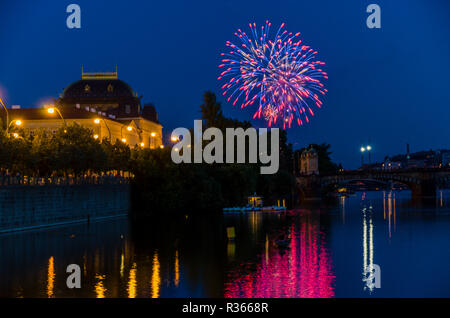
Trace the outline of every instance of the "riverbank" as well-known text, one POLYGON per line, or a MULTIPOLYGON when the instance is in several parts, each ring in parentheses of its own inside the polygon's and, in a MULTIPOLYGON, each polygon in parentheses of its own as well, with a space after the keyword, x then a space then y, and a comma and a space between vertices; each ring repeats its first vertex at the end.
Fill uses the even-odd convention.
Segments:
POLYGON ((122 184, 88 184, 35 186, 19 185, 4 187, 0 187, 0 233, 26 230, 72 223, 76 223, 127 215, 130 205, 130 184, 124 183, 122 184))

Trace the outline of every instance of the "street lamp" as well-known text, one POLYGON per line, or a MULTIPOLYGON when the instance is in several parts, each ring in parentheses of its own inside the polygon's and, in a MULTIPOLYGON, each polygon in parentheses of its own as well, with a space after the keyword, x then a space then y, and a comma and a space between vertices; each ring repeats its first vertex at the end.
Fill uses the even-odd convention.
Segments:
POLYGON ((6 114, 6 125, 7 123, 6 132, 8 136, 9 129, 8 125, 9 119, 9 115, 8 110, 1 98, 0 97, 0 102, 2 106, 5 110, 6 114))
POLYGON ((66 122, 61 113, 59 109, 56 107, 52 105, 49 105, 47 109, 48 114, 54 114, 55 112, 55 110, 63 121, 64 126, 66 126, 66 122))
POLYGON ((121 138, 123 138, 123 128, 126 127, 127 131, 131 132, 133 130, 132 126, 128 126, 122 125, 121 128, 121 138))
POLYGON ((107 129, 108 129, 109 136, 109 140, 111 143, 111 133, 109 127, 106 122, 103 118, 95 118, 94 121, 95 124, 100 124, 102 119, 103 121, 104 122, 107 129))
POLYGON ((20 126, 22 125, 22 121, 20 120, 13 120, 9 123, 8 128, 13 124, 17 125, 15 126, 20 126))
POLYGON ((364 147, 361 147, 360 152, 361 150, 361 166, 365 165, 364 164, 363 155, 366 150, 364 147))
POLYGON ((20 120, 12 120, 7 126, 7 136, 11 136, 9 134, 9 129, 14 123, 16 126, 20 126, 22 125, 22 121, 20 120))

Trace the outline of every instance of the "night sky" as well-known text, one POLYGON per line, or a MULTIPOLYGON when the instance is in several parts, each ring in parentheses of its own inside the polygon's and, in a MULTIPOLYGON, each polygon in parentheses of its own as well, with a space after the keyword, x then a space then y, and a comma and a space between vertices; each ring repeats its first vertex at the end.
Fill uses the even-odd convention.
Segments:
MULTIPOLYGON (((381 160, 386 156, 404 152, 409 141, 412 151, 446 148, 450 148, 450 90, 448 77, 450 72, 450 0, 414 1, 410 0, 310 1, 297 0, 289 1, 244 1, 234 0, 212 1, 96 1, 78 0, 64 1, 26 0, 12 1, 0 0, 0 91, 8 105, 40 106, 52 97, 57 97, 66 86, 80 78, 82 64, 86 71, 113 71, 118 64, 119 78, 130 84, 145 103, 150 102, 156 106, 166 135, 177 127, 192 127, 194 118, 200 118, 199 107, 202 103, 202 94, 207 90, 215 91, 222 103, 225 115, 243 120, 249 119, 253 112, 234 108, 221 96, 218 65, 227 40, 235 40, 234 33, 238 27, 248 31, 248 22, 256 22, 259 27, 267 20, 272 21, 272 33, 285 21, 287 31, 301 32, 303 43, 319 51, 318 59, 327 62, 325 69, 329 74, 329 80, 324 82, 329 91, 323 100, 324 104, 307 127, 294 126, 288 131, 289 139, 297 149, 310 143, 328 142, 332 145, 333 159, 348 168, 356 168, 360 162, 359 147, 371 140, 374 160, 381 160), (82 29, 67 29, 66 24, 66 8, 71 2, 81 5, 82 29), (381 29, 368 29, 366 25, 366 6, 376 2, 381 8, 381 29)), ((264 122, 258 121, 254 125, 261 126, 264 122)))

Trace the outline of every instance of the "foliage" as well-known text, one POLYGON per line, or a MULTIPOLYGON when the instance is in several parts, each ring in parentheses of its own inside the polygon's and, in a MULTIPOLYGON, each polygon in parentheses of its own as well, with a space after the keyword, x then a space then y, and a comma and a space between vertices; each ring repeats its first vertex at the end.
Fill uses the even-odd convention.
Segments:
MULTIPOLYGON (((139 202, 134 210, 139 214, 151 214, 160 211, 170 211, 176 213, 193 213, 220 211, 222 207, 245 206, 248 196, 256 192, 265 196, 265 204, 275 204, 277 200, 286 199, 289 203, 295 183, 292 172, 293 168, 293 157, 292 145, 287 143, 287 133, 282 131, 280 135, 280 170, 275 175, 260 175, 260 164, 174 164, 170 157, 170 148, 150 150, 133 151, 130 167, 135 176, 133 194, 135 203, 139 202)), ((212 92, 205 92, 204 97, 204 103, 200 107, 205 129, 209 127, 219 128, 224 134, 226 129, 241 127, 245 129, 251 127, 250 123, 224 117, 222 111, 221 106, 212 92)))
POLYGON ((77 176, 90 172, 100 173, 115 170, 128 170, 129 166, 130 150, 128 146, 120 142, 112 145, 106 140, 100 142, 93 138, 92 131, 77 124, 61 127, 54 135, 43 129, 38 131, 32 136, 27 136, 21 131, 16 131, 8 136, 2 130, 0 134, 0 168, 11 172, 44 177, 53 174, 66 175, 71 174, 77 176))

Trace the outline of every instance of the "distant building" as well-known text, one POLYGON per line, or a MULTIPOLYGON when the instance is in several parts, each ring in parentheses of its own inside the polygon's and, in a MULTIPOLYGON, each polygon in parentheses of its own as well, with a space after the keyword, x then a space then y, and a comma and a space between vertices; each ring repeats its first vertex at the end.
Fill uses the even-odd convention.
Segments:
POLYGON ((17 107, 9 110, 10 120, 20 120, 25 133, 31 135, 35 134, 37 130, 42 129, 54 133, 65 123, 69 124, 77 123, 92 130, 93 137, 101 139, 108 138, 114 144, 118 139, 132 146, 138 145, 147 148, 154 148, 162 146, 162 126, 159 122, 155 107, 149 104, 142 107, 140 99, 130 86, 118 78, 117 72, 107 73, 82 73, 81 80, 76 81, 65 88, 58 101, 57 109, 50 114, 47 108, 23 108, 17 107))
POLYGON ((319 173, 318 155, 316 151, 311 146, 310 148, 303 151, 300 157, 300 174, 305 175, 318 175, 319 173))
POLYGON ((442 167, 450 167, 450 151, 443 151, 441 155, 442 155, 442 157, 441 161, 442 167))
POLYGON ((382 165, 382 170, 405 169, 437 168, 445 166, 444 161, 448 164, 447 162, 450 151, 444 150, 439 150, 435 151, 431 150, 427 151, 422 151, 414 153, 409 153, 409 145, 407 146, 407 155, 397 155, 390 157, 386 157, 382 165))

